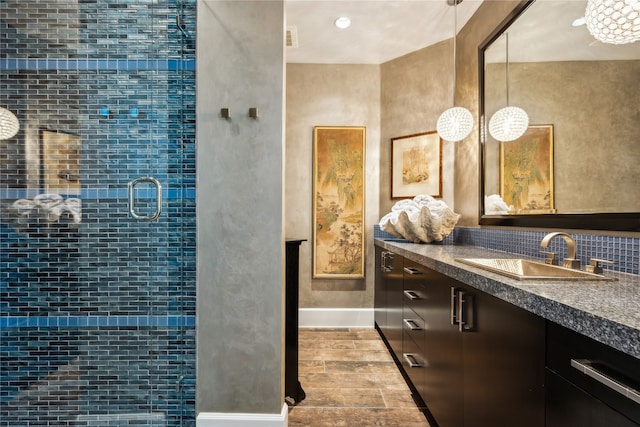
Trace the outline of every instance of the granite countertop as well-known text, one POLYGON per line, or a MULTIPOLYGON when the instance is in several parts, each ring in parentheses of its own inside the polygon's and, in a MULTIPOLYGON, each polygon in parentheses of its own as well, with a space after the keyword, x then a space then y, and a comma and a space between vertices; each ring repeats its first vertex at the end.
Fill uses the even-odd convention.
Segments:
POLYGON ((549 320, 585 335, 640 359, 640 276, 605 271, 605 275, 617 277, 616 281, 540 281, 514 279, 457 262, 455 258, 527 258, 519 255, 470 246, 407 243, 375 239, 375 244, 421 264, 425 266, 549 320))

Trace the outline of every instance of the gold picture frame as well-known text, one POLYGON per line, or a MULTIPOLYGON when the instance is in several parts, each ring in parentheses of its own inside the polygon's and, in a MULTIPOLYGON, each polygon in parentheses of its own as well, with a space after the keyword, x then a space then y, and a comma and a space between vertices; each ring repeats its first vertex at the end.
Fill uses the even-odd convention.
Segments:
POLYGON ((41 144, 40 157, 40 188, 47 193, 51 193, 75 195, 79 195, 81 190, 80 176, 81 154, 81 136, 61 131, 45 129, 40 129, 40 138, 41 144))
POLYGON ((418 195, 429 195, 436 198, 442 198, 442 150, 443 142, 435 130, 421 133, 393 138, 391 140, 391 199, 398 199, 412 198, 418 195))
POLYGON ((365 277, 365 232, 364 228, 365 186, 366 177, 365 168, 366 128, 355 126, 348 127, 326 126, 315 126, 314 130, 313 169, 313 278, 350 279, 365 277))
POLYGON ((553 125, 533 125, 528 127, 524 135, 514 141, 500 143, 500 195, 506 204, 514 207, 508 214, 555 213, 554 198, 554 178, 553 174, 554 164, 553 131, 553 125))

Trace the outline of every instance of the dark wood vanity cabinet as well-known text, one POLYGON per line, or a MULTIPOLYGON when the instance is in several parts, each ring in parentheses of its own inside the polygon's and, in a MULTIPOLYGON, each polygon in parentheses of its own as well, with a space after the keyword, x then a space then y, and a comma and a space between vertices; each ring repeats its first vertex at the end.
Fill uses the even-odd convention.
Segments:
MULTIPOLYGON (((403 350, 399 359, 407 375, 422 398, 439 427, 469 427, 499 426, 544 427, 545 324, 543 319, 517 307, 405 258, 403 266, 403 286, 400 292, 398 286, 386 288, 387 303, 391 300, 397 301, 397 297, 390 298, 392 292, 402 295, 402 310, 403 350)), ((397 302, 392 306, 387 304, 387 323, 399 322, 396 316, 389 316, 397 307, 397 302)), ((386 330, 396 330, 389 323, 386 330)))

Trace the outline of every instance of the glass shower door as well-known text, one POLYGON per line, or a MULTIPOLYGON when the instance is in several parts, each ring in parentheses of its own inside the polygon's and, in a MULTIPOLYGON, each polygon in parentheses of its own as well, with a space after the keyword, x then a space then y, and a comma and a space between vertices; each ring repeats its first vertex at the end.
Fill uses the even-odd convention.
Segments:
POLYGON ((3 0, 0 5, 0 105, 16 114, 21 124, 17 136, 0 141, 0 426, 62 425, 83 426, 195 426, 195 65, 195 47, 188 31, 195 28, 195 0, 106 0, 86 1, 36 0, 3 0))

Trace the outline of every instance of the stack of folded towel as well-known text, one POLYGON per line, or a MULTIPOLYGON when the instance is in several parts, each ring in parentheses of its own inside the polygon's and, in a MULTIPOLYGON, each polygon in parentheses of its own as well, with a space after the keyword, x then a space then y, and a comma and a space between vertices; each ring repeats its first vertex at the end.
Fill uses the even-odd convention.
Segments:
POLYGON ((34 217, 47 220, 51 222, 56 221, 67 211, 74 224, 80 224, 82 219, 82 211, 81 200, 77 198, 71 198, 65 199, 58 194, 50 194, 41 194, 31 199, 19 199, 12 203, 9 210, 14 220, 28 219, 34 217))

